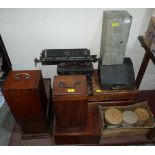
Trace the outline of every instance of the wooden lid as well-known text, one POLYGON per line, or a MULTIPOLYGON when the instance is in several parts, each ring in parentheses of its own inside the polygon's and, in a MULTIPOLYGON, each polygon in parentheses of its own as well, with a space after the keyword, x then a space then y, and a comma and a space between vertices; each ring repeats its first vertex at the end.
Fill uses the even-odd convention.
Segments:
POLYGON ((6 80, 5 80, 3 89, 6 90, 13 90, 34 89, 38 88, 39 82, 42 75, 41 72, 41 70, 22 70, 18 71, 10 71, 8 75, 6 80))
POLYGON ((117 125, 121 123, 123 121, 123 117, 122 112, 118 109, 114 108, 110 108, 106 110, 105 113, 105 118, 107 122, 113 125, 117 125))
POLYGON ((126 123, 130 125, 134 125, 136 122, 137 124, 138 118, 135 112, 127 110, 126 109, 123 113, 123 118, 126 123))
POLYGON ((143 108, 136 108, 135 111, 136 115, 137 114, 139 122, 140 121, 145 121, 149 118, 149 114, 147 110, 143 108))
POLYGON ((87 85, 86 76, 84 75, 58 75, 60 76, 56 76, 54 77, 53 86, 53 93, 54 97, 56 95, 83 95, 87 96, 87 85))

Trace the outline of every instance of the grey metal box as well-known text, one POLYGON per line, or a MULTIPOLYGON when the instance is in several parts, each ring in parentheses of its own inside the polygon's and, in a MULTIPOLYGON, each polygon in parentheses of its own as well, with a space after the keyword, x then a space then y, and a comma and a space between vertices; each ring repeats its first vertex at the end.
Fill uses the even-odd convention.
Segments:
POLYGON ((128 38, 132 20, 132 17, 127 11, 123 10, 117 10, 115 11, 104 11, 103 17, 102 30, 101 42, 100 53, 100 57, 102 65, 106 65, 123 64, 123 61, 125 54, 128 38))
POLYGON ((130 58, 126 57, 127 58, 124 58, 123 64, 113 65, 99 65, 100 69, 99 68, 100 74, 100 79, 101 89, 105 90, 108 89, 124 89, 133 88, 135 85, 135 77, 134 73, 133 64, 130 58))

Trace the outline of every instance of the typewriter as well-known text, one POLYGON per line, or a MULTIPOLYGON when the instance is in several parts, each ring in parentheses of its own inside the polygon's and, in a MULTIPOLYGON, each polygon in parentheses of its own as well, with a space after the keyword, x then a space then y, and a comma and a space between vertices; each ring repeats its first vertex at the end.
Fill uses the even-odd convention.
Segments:
POLYGON ((83 49, 46 49, 41 52, 39 60, 36 57, 34 61, 36 66, 39 61, 43 65, 57 65, 57 74, 60 75, 86 75, 87 79, 88 89, 88 94, 92 94, 92 75, 94 71, 93 64, 91 63, 99 61, 98 60, 97 55, 90 55, 90 50, 89 50, 85 48, 83 49))

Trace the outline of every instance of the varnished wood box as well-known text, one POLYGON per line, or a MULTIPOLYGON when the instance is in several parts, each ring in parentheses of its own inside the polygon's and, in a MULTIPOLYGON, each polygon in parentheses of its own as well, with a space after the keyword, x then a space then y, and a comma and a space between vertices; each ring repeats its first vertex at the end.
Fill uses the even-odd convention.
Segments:
POLYGON ((101 106, 99 105, 100 122, 102 135, 103 138, 114 138, 130 136, 146 136, 150 130, 151 129, 155 127, 154 117, 149 108, 147 104, 147 102, 140 102, 135 104, 123 106, 101 106), (114 108, 116 108, 123 112, 124 110, 128 110, 133 111, 137 108, 142 108, 147 110, 149 114, 149 118, 148 119, 145 123, 146 124, 140 125, 141 124, 136 124, 132 126, 124 126, 123 123, 118 126, 114 127, 115 126, 111 126, 106 122, 105 115, 104 115, 106 110, 113 107, 114 108))
POLYGON ((94 104, 98 105, 98 103, 102 104, 103 105, 109 106, 110 105, 120 105, 121 102, 121 105, 125 105, 130 104, 135 102, 135 98, 136 98, 138 94, 138 90, 137 90, 136 86, 130 89, 114 90, 102 90, 100 86, 99 77, 99 75, 98 70, 94 70, 96 71, 93 74, 92 82, 93 90, 93 96, 89 96, 88 101, 89 99, 89 106, 93 104, 96 105, 94 104))
POLYGON ((83 130, 61 131, 59 129, 55 121, 54 130, 54 138, 55 144, 60 145, 76 145, 80 144, 90 145, 99 144, 100 142, 101 132, 100 125, 99 112, 97 108, 95 107, 89 107, 88 110, 86 118, 86 125, 84 129, 83 130))
POLYGON ((19 124, 23 130, 24 134, 31 133, 46 132, 48 129, 47 121, 48 117, 48 113, 47 113, 49 105, 47 103, 47 96, 45 92, 45 89, 42 75, 40 70, 25 70, 21 71, 10 71, 6 80, 3 87, 3 93, 12 113, 16 120, 19 124))
POLYGON ((86 122, 86 118, 88 103, 87 87, 86 78, 84 75, 65 75, 63 76, 56 76, 54 77, 53 92, 53 100, 55 115, 56 119, 56 123, 59 129, 65 130, 66 129, 79 129, 85 127, 86 122))

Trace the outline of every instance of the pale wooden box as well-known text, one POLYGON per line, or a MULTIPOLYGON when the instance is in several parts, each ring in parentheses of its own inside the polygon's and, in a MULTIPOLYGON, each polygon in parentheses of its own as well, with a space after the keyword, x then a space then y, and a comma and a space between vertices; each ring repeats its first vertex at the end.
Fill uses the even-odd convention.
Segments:
POLYGON ((99 105, 100 121, 101 125, 101 129, 102 137, 107 138, 117 137, 134 136, 143 136, 147 135, 147 134, 150 130, 150 129, 155 127, 154 118, 154 117, 149 108, 147 104, 147 102, 140 102, 142 103, 137 103, 132 105, 122 106, 103 106, 99 105), (148 120, 145 125, 146 126, 139 126, 127 127, 119 126, 121 127, 111 128, 106 128, 106 124, 103 113, 104 113, 107 108, 110 108, 113 107, 117 108, 122 111, 125 110, 134 110, 136 108, 140 107, 144 108, 148 110, 150 116, 148 120))

